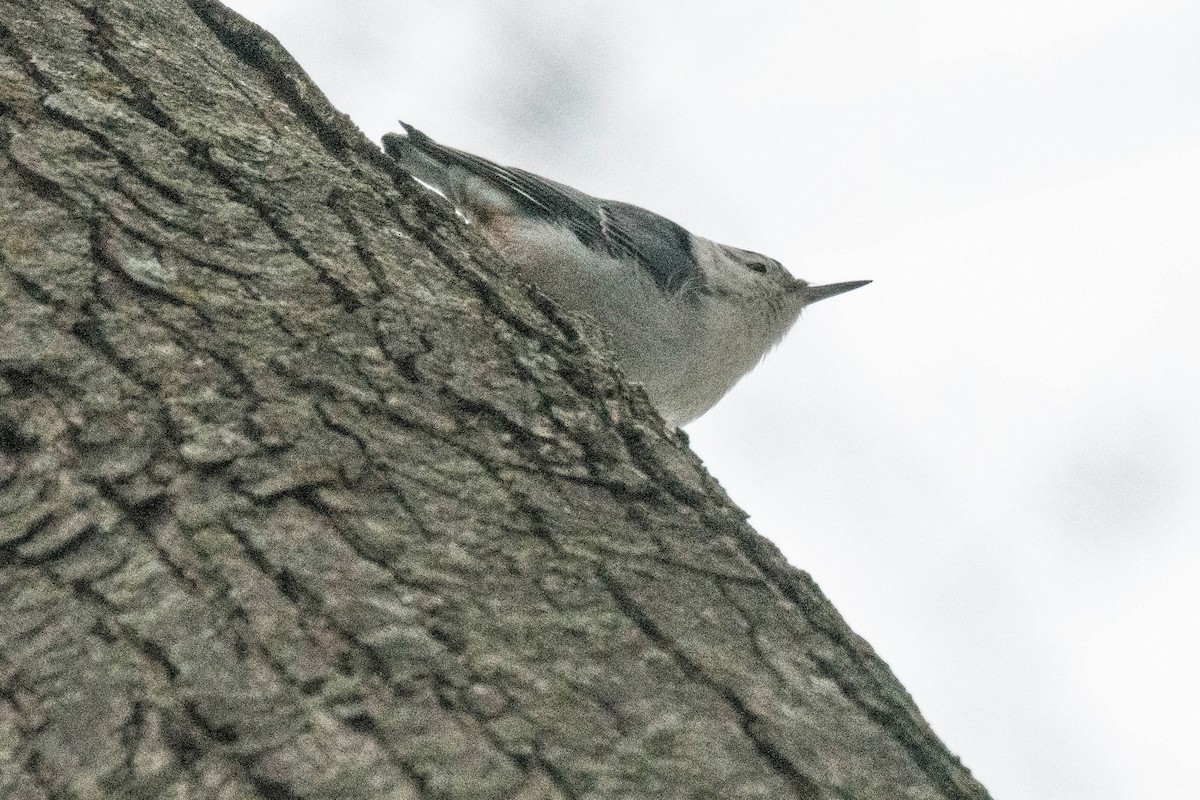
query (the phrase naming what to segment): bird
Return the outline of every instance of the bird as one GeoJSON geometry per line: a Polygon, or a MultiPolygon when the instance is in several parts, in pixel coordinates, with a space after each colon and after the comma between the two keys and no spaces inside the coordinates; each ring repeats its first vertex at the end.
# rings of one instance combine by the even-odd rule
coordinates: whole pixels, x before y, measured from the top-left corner
{"type": "Polygon", "coordinates": [[[568,313],[589,315],[607,336],[615,362],[628,380],[640,384],[670,429],[691,423],[711,408],[785,336],[806,306],[866,285],[870,280],[814,285],[794,277],[776,259],[697,236],[671,220],[633,204],[597,198],[569,186],[444,145],[401,120],[402,131],[383,135],[383,151],[410,175],[445,197],[469,224],[474,225],[515,270],[568,313]]]}

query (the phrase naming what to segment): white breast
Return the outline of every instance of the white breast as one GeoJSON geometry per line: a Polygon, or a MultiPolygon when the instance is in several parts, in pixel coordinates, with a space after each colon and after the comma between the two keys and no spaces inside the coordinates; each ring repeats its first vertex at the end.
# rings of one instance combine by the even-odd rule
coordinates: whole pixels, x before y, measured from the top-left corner
{"type": "Polygon", "coordinates": [[[744,315],[719,298],[704,295],[666,297],[640,265],[607,257],[584,246],[571,232],[561,227],[520,216],[503,215],[490,218],[483,227],[496,248],[530,281],[568,312],[590,314],[610,338],[618,364],[629,379],[642,385],[664,419],[673,426],[686,424],[707,411],[755,364],[770,345],[747,341],[744,315]]]}

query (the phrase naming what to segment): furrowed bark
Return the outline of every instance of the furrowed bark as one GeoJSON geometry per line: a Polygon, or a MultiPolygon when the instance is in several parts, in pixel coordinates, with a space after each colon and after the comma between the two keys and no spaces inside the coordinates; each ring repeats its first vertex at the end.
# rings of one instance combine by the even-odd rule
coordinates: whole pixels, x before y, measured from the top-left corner
{"type": "Polygon", "coordinates": [[[0,1],[0,798],[48,798],[987,798],[986,792],[936,738],[885,664],[849,629],[811,581],[754,532],[693,455],[591,345],[596,338],[509,275],[504,264],[438,200],[421,190],[329,103],[273,38],[213,1],[39,2],[0,1]]]}

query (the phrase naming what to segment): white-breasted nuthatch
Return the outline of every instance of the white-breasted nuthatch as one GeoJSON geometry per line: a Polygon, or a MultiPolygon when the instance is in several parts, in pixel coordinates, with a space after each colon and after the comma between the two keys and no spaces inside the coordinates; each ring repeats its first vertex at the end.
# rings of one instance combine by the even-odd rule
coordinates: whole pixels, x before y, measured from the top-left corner
{"type": "Polygon", "coordinates": [[[661,415],[672,426],[687,424],[707,411],[785,335],[806,305],[863,286],[870,280],[814,286],[794,277],[776,260],[696,236],[664,217],[630,204],[599,199],[562,184],[441,145],[402,121],[404,131],[383,136],[384,151],[417,179],[442,193],[523,275],[567,311],[588,313],[609,336],[617,362],[630,380],[642,384],[661,415]]]}

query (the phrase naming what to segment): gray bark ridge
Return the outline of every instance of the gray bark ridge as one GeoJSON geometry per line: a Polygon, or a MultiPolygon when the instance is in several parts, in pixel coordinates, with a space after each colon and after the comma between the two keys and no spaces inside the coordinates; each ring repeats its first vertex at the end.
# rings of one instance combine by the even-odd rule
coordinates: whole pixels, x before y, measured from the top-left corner
{"type": "Polygon", "coordinates": [[[810,579],[751,529],[679,437],[666,434],[639,390],[630,390],[593,345],[595,335],[507,276],[504,265],[436,199],[421,191],[327,101],[273,38],[213,1],[0,3],[0,798],[489,798],[987,798],[986,792],[937,739],[885,664],[851,632],[810,579]]]}

